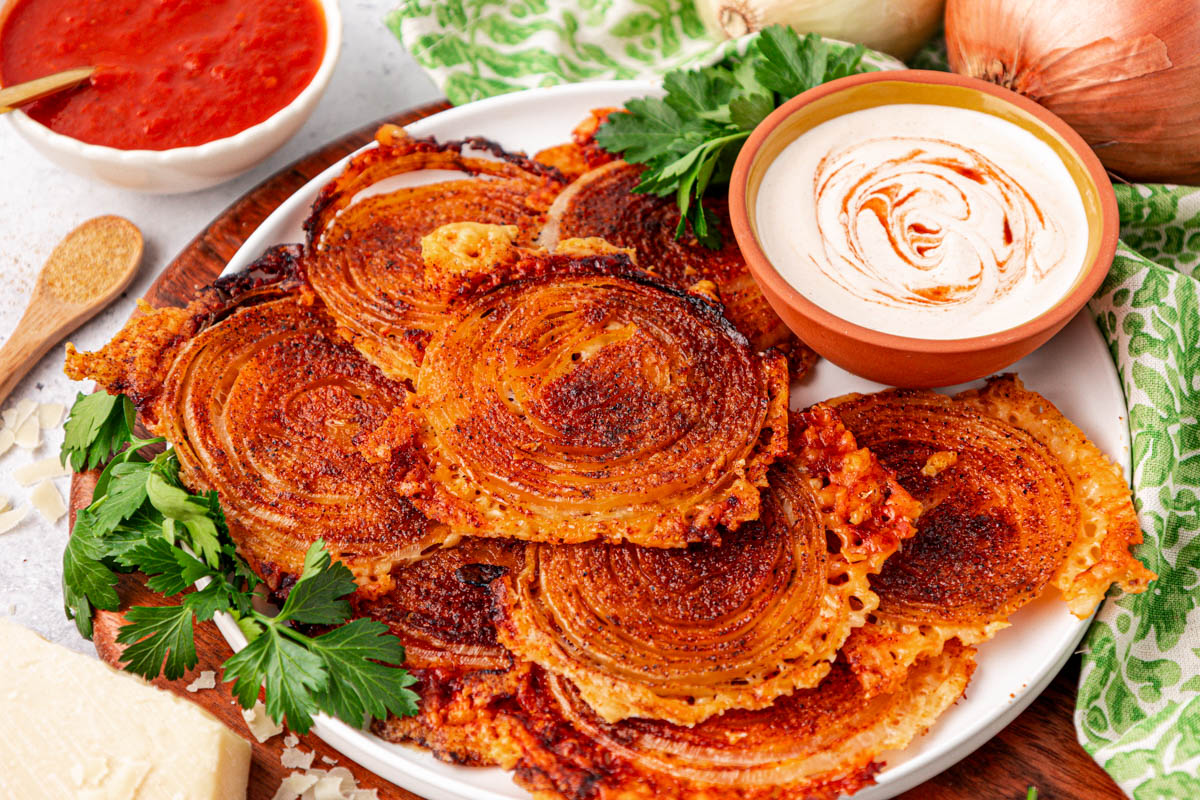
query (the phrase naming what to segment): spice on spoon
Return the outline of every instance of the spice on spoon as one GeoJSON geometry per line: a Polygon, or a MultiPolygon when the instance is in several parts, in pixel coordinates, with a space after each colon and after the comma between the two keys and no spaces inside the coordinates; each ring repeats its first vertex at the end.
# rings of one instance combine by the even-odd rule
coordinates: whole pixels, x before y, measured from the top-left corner
{"type": "Polygon", "coordinates": [[[143,253],[143,238],[137,226],[122,217],[109,215],[88,220],[70,232],[56,247],[43,267],[28,307],[13,333],[0,349],[0,406],[30,368],[57,342],[108,305],[130,282],[136,273],[143,253]]]}

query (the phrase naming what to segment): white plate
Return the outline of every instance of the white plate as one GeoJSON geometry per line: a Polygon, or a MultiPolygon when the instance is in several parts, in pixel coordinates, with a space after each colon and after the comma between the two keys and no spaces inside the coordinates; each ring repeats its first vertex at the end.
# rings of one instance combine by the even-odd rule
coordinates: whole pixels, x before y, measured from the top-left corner
{"type": "MultiPolygon", "coordinates": [[[[876,785],[855,795],[861,800],[886,800],[939,773],[972,752],[1012,720],[1043,690],[1073,652],[1088,624],[1073,617],[1056,596],[1034,601],[1012,617],[1013,625],[979,648],[978,666],[964,699],[944,715],[927,734],[901,753],[888,754],[876,785]]],[[[1027,385],[1048,397],[1100,447],[1128,472],[1129,444],[1125,402],[1112,361],[1096,325],[1085,310],[1053,340],[1014,366],[1027,385]]],[[[530,153],[565,140],[591,108],[622,105],[627,98],[658,91],[654,84],[638,81],[610,81],[531,90],[480,101],[431,116],[407,127],[411,135],[451,139],[478,134],[530,153]]],[[[313,726],[317,735],[350,758],[391,781],[432,800],[492,800],[529,798],[501,769],[460,767],[439,762],[426,752],[390,743],[321,714],[313,726]]],[[[317,177],[272,213],[229,262],[227,273],[245,267],[272,244],[303,241],[301,225],[319,188],[340,171],[343,161],[317,177]]],[[[881,388],[822,360],[792,394],[794,408],[851,391],[871,391],[881,388]]],[[[235,651],[246,645],[241,633],[227,615],[217,623],[235,651]]]]}

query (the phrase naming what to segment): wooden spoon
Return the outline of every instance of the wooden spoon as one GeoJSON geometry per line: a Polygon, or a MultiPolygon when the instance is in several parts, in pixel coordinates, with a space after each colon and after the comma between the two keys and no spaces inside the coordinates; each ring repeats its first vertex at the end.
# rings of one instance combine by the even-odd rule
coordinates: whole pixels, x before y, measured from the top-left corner
{"type": "Polygon", "coordinates": [[[95,71],[96,67],[82,67],[68,70],[33,80],[0,89],[0,114],[7,113],[22,105],[74,86],[90,78],[95,71]]]}
{"type": "Polygon", "coordinates": [[[129,284],[136,273],[143,254],[143,238],[138,228],[125,218],[109,215],[88,220],[74,229],[57,245],[41,271],[28,307],[12,336],[0,348],[0,405],[29,370],[52,346],[108,305],[129,284]]]}

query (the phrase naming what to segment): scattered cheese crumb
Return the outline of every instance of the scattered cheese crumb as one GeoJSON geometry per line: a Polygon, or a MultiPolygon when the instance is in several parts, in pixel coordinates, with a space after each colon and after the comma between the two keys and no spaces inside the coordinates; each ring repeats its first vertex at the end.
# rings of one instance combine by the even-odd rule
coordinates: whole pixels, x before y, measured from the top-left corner
{"type": "Polygon", "coordinates": [[[261,700],[256,702],[252,709],[242,711],[242,715],[250,731],[260,743],[264,742],[283,731],[283,726],[271,719],[266,712],[264,705],[261,700]]]}
{"type": "Polygon", "coordinates": [[[45,519],[52,523],[57,523],[67,511],[67,507],[59,491],[50,480],[44,480],[32,490],[30,498],[34,506],[45,519]]]}
{"type": "Polygon", "coordinates": [[[191,693],[195,693],[203,689],[210,689],[215,687],[215,671],[209,670],[204,670],[184,689],[191,693]]]}
{"type": "Polygon", "coordinates": [[[57,427],[61,421],[66,407],[61,403],[54,402],[41,404],[38,409],[38,415],[39,424],[42,429],[48,429],[57,427]]]}
{"type": "Polygon", "coordinates": [[[17,412],[15,407],[9,407],[0,414],[0,422],[2,422],[5,427],[10,428],[14,427],[17,412]]]}
{"type": "Polygon", "coordinates": [[[15,427],[14,440],[15,444],[25,449],[35,449],[40,443],[40,429],[36,418],[30,417],[15,427]]]}
{"type": "Polygon", "coordinates": [[[946,469],[956,464],[958,459],[957,453],[953,451],[938,451],[929,456],[925,464],[921,470],[921,474],[927,477],[934,477],[946,469]]]}
{"type": "Polygon", "coordinates": [[[70,470],[62,464],[58,456],[50,456],[28,464],[15,468],[12,473],[13,477],[24,486],[28,486],[45,479],[67,476],[71,474],[70,470]]]}
{"type": "Polygon", "coordinates": [[[8,427],[6,427],[0,431],[0,455],[2,455],[8,451],[14,444],[14,433],[12,429],[8,427]]]}
{"type": "Polygon", "coordinates": [[[335,765],[338,763],[337,760],[328,756],[322,756],[321,758],[322,762],[331,765],[335,765]]]}
{"type": "Polygon", "coordinates": [[[305,752],[292,746],[288,746],[283,751],[280,758],[281,763],[285,768],[306,770],[311,769],[315,755],[313,751],[305,752]]]}
{"type": "Polygon", "coordinates": [[[356,789],[351,796],[353,800],[379,800],[378,791],[377,789],[356,789]]]}
{"type": "Polygon", "coordinates": [[[9,499],[6,497],[0,496],[0,512],[6,511],[9,507],[10,503],[9,499]]]}
{"type": "Polygon", "coordinates": [[[284,743],[285,747],[291,748],[296,746],[300,741],[297,735],[293,733],[289,733],[284,739],[284,743]]]}
{"type": "Polygon", "coordinates": [[[6,512],[0,514],[0,534],[7,533],[17,526],[27,515],[30,509],[26,506],[6,512]]]}
{"type": "Polygon", "coordinates": [[[313,775],[306,775],[298,772],[294,772],[284,778],[271,800],[297,800],[301,794],[316,784],[319,778],[313,775]]]}

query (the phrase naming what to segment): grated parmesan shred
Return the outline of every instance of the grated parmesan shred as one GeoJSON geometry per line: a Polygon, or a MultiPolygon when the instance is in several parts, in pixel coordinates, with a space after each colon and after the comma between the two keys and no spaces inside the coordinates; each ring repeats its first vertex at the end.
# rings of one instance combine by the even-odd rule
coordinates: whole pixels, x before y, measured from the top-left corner
{"type": "Polygon", "coordinates": [[[67,506],[61,494],[51,481],[47,479],[41,481],[32,491],[30,497],[31,501],[40,514],[49,522],[56,523],[67,513],[67,506]]]}
{"type": "Polygon", "coordinates": [[[264,705],[260,699],[255,704],[252,709],[242,709],[242,715],[248,728],[257,741],[261,743],[265,742],[274,736],[282,733],[283,727],[280,723],[276,723],[267,713],[264,705]]]}
{"type": "Polygon", "coordinates": [[[216,686],[215,675],[215,671],[211,670],[203,670],[185,689],[190,693],[195,693],[201,690],[214,688],[216,686]]]}
{"type": "Polygon", "coordinates": [[[15,468],[12,472],[13,477],[23,486],[29,486],[40,481],[51,478],[64,477],[70,475],[70,470],[62,464],[58,456],[50,456],[15,468]]]}
{"type": "Polygon", "coordinates": [[[0,534],[7,533],[16,527],[27,516],[30,509],[27,505],[20,508],[0,513],[0,534]]]}

